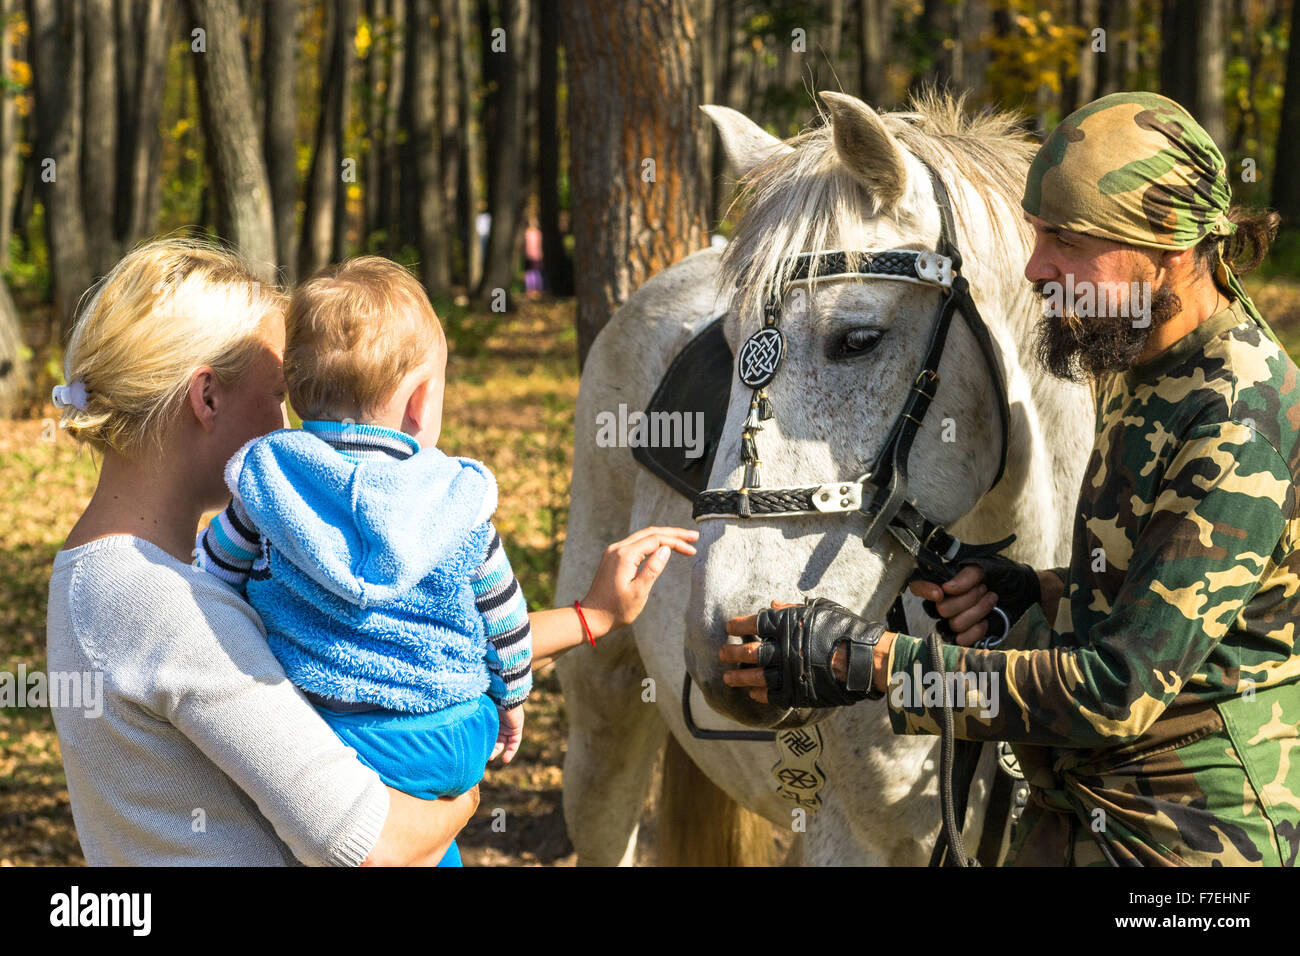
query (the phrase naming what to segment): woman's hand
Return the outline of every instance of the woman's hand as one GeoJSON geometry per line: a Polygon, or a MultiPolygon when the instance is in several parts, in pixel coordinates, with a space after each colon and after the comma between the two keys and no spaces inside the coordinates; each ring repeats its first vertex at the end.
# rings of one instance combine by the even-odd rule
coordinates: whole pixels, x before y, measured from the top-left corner
{"type": "Polygon", "coordinates": [[[693,555],[697,552],[691,543],[698,539],[699,531],[668,527],[647,527],[613,544],[606,549],[587,595],[581,602],[588,625],[597,638],[632,622],[643,609],[653,586],[673,551],[685,555],[693,555]]]}

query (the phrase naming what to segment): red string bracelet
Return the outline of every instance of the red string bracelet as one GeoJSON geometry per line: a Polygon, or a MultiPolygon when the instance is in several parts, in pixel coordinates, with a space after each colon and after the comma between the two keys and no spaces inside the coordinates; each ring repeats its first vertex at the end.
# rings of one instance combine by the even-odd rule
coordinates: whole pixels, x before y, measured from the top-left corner
{"type": "Polygon", "coordinates": [[[578,600],[574,600],[573,605],[577,612],[582,626],[588,640],[594,648],[595,641],[585,618],[585,616],[578,600]]]}

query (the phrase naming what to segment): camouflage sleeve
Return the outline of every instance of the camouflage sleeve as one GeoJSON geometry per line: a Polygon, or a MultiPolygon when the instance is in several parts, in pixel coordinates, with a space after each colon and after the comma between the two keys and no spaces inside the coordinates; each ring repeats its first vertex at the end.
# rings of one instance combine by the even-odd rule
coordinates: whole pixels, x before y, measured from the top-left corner
{"type": "MultiPolygon", "coordinates": [[[[1265,438],[1237,421],[1193,428],[1170,462],[1146,522],[1130,554],[1128,540],[1112,528],[1088,527],[1105,546],[1110,573],[1124,574],[1114,605],[1082,646],[1050,632],[1041,614],[1025,615],[1042,632],[1020,639],[1017,650],[978,650],[946,644],[942,650],[958,737],[1072,747],[1101,746],[1142,736],[1199,667],[1254,593],[1290,516],[1292,479],[1285,461],[1265,438]]],[[[940,702],[941,685],[930,669],[923,640],[899,634],[890,653],[890,718],[896,733],[939,733],[932,707],[940,702]]]]}

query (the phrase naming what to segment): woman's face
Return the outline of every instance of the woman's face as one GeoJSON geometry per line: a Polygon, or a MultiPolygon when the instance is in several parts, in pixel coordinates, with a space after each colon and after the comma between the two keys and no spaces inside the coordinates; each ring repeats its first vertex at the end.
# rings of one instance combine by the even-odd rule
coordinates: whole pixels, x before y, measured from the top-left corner
{"type": "Polygon", "coordinates": [[[220,417],[213,437],[215,444],[213,457],[220,463],[215,470],[215,484],[212,490],[216,500],[229,496],[222,477],[225,462],[248,441],[288,425],[284,405],[287,389],[282,368],[285,339],[283,315],[278,313],[266,324],[261,348],[243,378],[226,392],[223,413],[220,417]]]}

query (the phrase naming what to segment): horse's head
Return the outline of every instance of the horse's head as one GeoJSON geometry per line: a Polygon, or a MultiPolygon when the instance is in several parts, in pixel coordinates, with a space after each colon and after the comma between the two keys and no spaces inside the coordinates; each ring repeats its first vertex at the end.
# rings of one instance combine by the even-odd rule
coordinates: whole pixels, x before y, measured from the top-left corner
{"type": "MultiPolygon", "coordinates": [[[[1022,271],[1028,253],[1017,202],[1030,146],[1012,134],[1007,117],[961,118],[959,105],[940,98],[923,104],[919,113],[879,115],[863,102],[844,94],[823,93],[829,121],[785,144],[734,110],[708,106],[731,165],[747,190],[747,207],[721,265],[723,288],[734,294],[725,329],[734,354],[763,321],[763,305],[777,295],[785,352],[767,391],[774,413],[755,435],[761,487],[814,487],[863,475],[886,442],[916,376],[940,302],[939,288],[913,282],[829,276],[791,282],[795,255],[817,251],[936,250],[942,222],[927,163],[942,178],[953,201],[964,274],[991,329],[1007,375],[1016,374],[1018,340],[1036,314],[1022,271]]],[[[688,612],[686,664],[712,708],[750,726],[787,727],[810,723],[826,713],[794,712],[762,704],[723,684],[718,652],[727,618],[761,610],[772,600],[830,597],[870,619],[882,620],[914,567],[911,556],[886,533],[868,549],[863,543],[864,514],[850,511],[779,518],[752,517],[702,520],[688,612]]],[[[969,513],[994,482],[1004,438],[994,381],[969,326],[959,318],[952,322],[940,368],[942,381],[910,451],[908,495],[927,516],[946,525],[969,513]]],[[[736,490],[743,485],[742,432],[751,413],[752,390],[733,379],[730,403],[709,486],[736,490]]],[[[998,493],[1022,479],[1011,465],[998,493]]]]}

